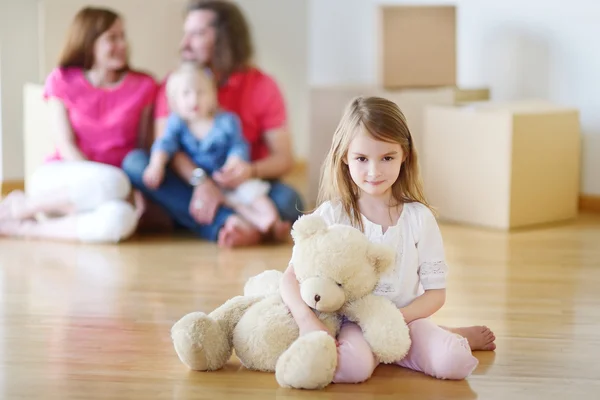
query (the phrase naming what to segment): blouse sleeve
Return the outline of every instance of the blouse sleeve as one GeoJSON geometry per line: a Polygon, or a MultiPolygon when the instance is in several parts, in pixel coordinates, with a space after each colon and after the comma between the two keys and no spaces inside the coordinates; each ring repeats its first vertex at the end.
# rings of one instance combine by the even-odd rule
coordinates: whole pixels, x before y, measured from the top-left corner
{"type": "Polygon", "coordinates": [[[236,156],[248,162],[250,161],[250,155],[249,146],[243,135],[241,123],[236,114],[227,112],[223,117],[226,130],[230,139],[230,148],[228,153],[228,157],[236,156]]]}
{"type": "Polygon", "coordinates": [[[62,69],[56,68],[49,74],[45,82],[43,93],[43,98],[46,100],[53,97],[64,101],[66,96],[66,92],[67,84],[65,81],[64,75],[62,69]]]}
{"type": "Polygon", "coordinates": [[[164,133],[156,139],[151,148],[152,152],[157,151],[162,151],[166,153],[171,157],[180,149],[180,142],[181,132],[183,128],[183,121],[174,113],[168,117],[164,133]]]}
{"type": "Polygon", "coordinates": [[[446,287],[446,280],[448,269],[445,259],[445,253],[441,233],[434,215],[429,209],[423,206],[419,221],[419,230],[417,242],[417,249],[419,261],[419,275],[422,286],[425,290],[436,289],[442,289],[446,287]]]}

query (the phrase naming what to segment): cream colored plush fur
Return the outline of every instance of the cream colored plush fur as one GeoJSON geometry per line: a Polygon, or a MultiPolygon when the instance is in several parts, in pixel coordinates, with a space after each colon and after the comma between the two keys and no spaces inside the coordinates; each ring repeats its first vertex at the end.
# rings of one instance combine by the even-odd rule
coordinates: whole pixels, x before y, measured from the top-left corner
{"type": "MultiPolygon", "coordinates": [[[[284,387],[319,389],[331,384],[337,365],[337,351],[334,339],[325,332],[315,332],[299,337],[299,329],[279,293],[279,285],[282,275],[280,271],[266,271],[247,282],[243,295],[231,299],[208,315],[198,312],[186,315],[172,327],[172,336],[175,349],[181,361],[191,369],[200,371],[217,370],[224,366],[234,352],[246,368],[263,371],[275,372],[278,383],[284,387]]],[[[400,311],[388,299],[371,294],[380,276],[393,265],[395,254],[392,249],[371,242],[358,230],[348,226],[336,225],[328,227],[321,217],[311,215],[301,217],[294,225],[292,233],[295,243],[291,261],[301,288],[301,297],[311,307],[333,336],[338,334],[343,317],[359,324],[378,361],[384,363],[390,363],[402,359],[407,353],[411,343],[407,326],[400,311]]]]}

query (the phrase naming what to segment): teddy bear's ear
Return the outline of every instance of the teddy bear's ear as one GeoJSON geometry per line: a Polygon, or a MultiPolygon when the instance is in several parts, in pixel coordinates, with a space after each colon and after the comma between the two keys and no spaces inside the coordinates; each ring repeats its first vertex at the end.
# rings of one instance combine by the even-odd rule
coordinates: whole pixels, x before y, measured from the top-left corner
{"type": "Polygon", "coordinates": [[[301,216],[294,224],[291,233],[294,240],[303,239],[310,237],[320,232],[324,232],[329,228],[325,220],[321,217],[315,214],[301,216]]]}
{"type": "Polygon", "coordinates": [[[370,243],[368,250],[368,256],[367,254],[369,260],[376,270],[380,274],[385,272],[392,267],[395,261],[396,252],[392,247],[385,245],[377,243],[370,243]]]}

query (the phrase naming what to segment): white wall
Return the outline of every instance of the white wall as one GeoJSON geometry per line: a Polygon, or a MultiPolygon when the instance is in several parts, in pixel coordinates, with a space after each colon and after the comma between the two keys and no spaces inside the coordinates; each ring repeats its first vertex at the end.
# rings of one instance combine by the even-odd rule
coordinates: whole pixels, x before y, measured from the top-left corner
{"type": "Polygon", "coordinates": [[[299,159],[306,159],[308,148],[308,128],[309,124],[308,101],[309,94],[308,77],[308,61],[309,57],[308,38],[309,17],[308,12],[309,4],[304,0],[236,0],[241,6],[249,20],[254,38],[257,55],[256,60],[260,67],[273,76],[279,84],[285,98],[286,102],[295,152],[299,159]]]}
{"type": "Polygon", "coordinates": [[[2,53],[0,57],[0,102],[1,106],[0,117],[1,132],[0,141],[0,158],[2,165],[0,177],[0,181],[20,180],[23,176],[22,103],[23,105],[22,87],[25,82],[36,80],[38,59],[37,48],[30,43],[37,43],[38,32],[36,0],[20,0],[16,1],[0,0],[0,44],[2,53]]]}
{"type": "MultiPolygon", "coordinates": [[[[48,73],[56,64],[68,25],[77,11],[85,5],[99,5],[112,7],[124,15],[132,48],[132,64],[155,74],[159,80],[175,65],[178,57],[178,45],[182,31],[184,0],[0,0],[0,42],[2,46],[0,85],[2,108],[0,114],[0,180],[19,180],[24,178],[22,126],[22,92],[24,82],[43,82],[48,73]],[[150,11],[150,4],[156,7],[150,11]]],[[[252,27],[259,65],[277,80],[284,94],[288,108],[295,151],[299,158],[304,158],[308,148],[306,131],[308,126],[308,3],[303,1],[257,0],[237,0],[245,12],[252,27]]]]}
{"type": "Polygon", "coordinates": [[[408,0],[310,0],[309,16],[310,20],[309,37],[310,58],[309,67],[309,81],[311,85],[352,84],[376,84],[377,63],[376,58],[376,6],[381,3],[442,4],[457,4],[458,84],[465,86],[486,85],[491,88],[493,99],[505,100],[526,97],[544,97],[556,102],[574,106],[580,109],[583,134],[583,156],[582,193],[600,195],[600,80],[598,76],[600,69],[600,52],[594,47],[595,39],[600,37],[600,3],[596,0],[469,0],[444,1],[408,0]],[[340,12],[340,16],[332,18],[334,12],[340,12]]]}

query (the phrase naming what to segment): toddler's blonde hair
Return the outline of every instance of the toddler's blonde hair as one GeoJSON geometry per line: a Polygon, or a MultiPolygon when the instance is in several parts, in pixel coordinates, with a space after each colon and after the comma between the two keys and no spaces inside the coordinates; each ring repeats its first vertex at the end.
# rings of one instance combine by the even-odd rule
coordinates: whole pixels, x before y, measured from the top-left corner
{"type": "Polygon", "coordinates": [[[332,144],[322,168],[318,199],[318,205],[328,201],[341,203],[346,214],[350,217],[352,224],[362,230],[364,229],[358,204],[359,188],[352,180],[347,163],[347,156],[350,143],[359,132],[364,131],[376,140],[399,144],[403,150],[404,159],[399,176],[392,186],[392,198],[398,203],[392,206],[412,202],[419,202],[431,208],[425,197],[418,162],[418,154],[404,115],[394,102],[380,97],[357,97],[350,102],[345,109],[332,140],[332,144]]]}
{"type": "Polygon", "coordinates": [[[169,107],[173,112],[178,112],[176,99],[182,88],[188,85],[192,85],[198,80],[204,81],[211,88],[213,95],[213,104],[211,108],[210,114],[214,114],[218,107],[217,92],[217,88],[214,80],[205,69],[201,67],[195,62],[182,62],[177,69],[172,72],[167,79],[165,91],[169,107]]]}

